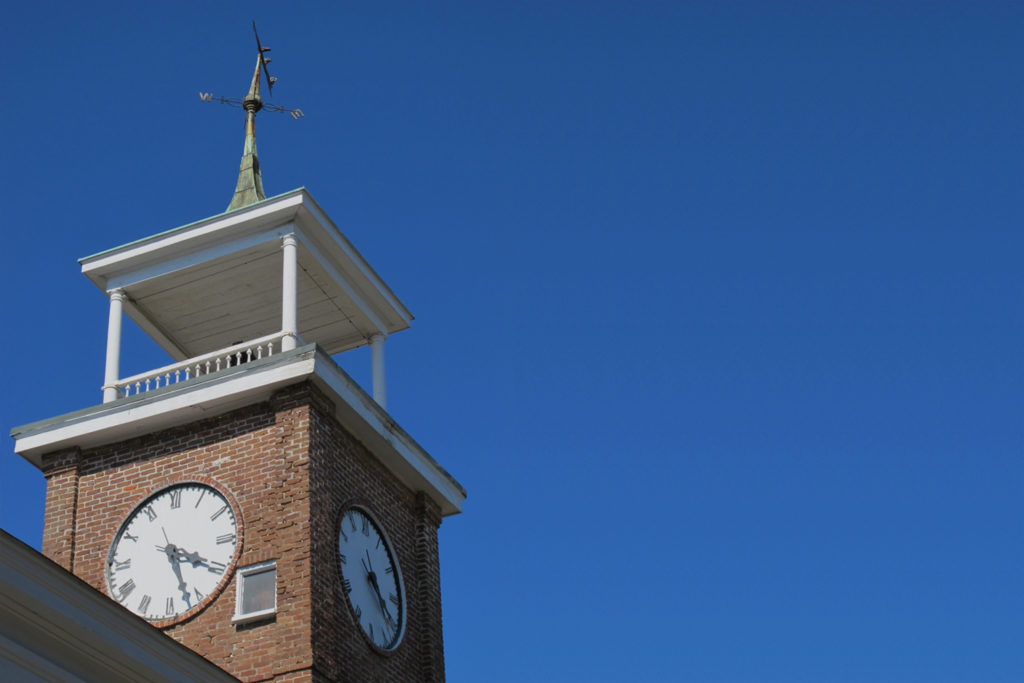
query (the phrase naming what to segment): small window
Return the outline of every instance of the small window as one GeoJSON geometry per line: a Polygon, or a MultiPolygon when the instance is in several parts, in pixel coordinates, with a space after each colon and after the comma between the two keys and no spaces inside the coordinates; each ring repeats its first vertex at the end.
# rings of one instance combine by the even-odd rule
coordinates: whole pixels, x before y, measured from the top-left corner
{"type": "Polygon", "coordinates": [[[272,561],[241,568],[237,571],[236,612],[232,622],[239,623],[251,621],[273,615],[276,611],[276,562],[272,561]]]}

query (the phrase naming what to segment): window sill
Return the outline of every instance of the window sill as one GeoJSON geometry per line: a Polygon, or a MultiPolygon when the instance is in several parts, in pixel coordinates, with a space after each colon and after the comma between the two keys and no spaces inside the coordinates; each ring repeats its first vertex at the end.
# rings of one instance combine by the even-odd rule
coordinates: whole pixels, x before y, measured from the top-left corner
{"type": "Polygon", "coordinates": [[[231,621],[232,624],[240,624],[268,618],[276,615],[276,607],[264,610],[243,614],[236,614],[231,621]]]}

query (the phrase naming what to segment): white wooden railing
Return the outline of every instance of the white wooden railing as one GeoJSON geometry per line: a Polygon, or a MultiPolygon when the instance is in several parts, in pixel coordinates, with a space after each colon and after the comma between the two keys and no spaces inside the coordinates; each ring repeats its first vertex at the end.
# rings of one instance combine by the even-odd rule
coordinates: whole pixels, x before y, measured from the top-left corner
{"type": "Polygon", "coordinates": [[[286,335],[280,331],[248,342],[238,344],[157,369],[119,380],[115,384],[120,398],[139,394],[239,365],[243,363],[268,357],[281,350],[281,341],[286,335]]]}

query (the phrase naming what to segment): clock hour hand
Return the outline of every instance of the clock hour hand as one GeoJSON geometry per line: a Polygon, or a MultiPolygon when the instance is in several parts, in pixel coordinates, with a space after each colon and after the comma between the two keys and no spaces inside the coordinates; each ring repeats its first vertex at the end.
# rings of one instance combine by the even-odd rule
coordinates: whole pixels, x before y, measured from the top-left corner
{"type": "Polygon", "coordinates": [[[208,563],[207,559],[202,557],[196,552],[188,552],[181,548],[178,548],[178,557],[179,561],[188,561],[194,566],[208,563]]]}
{"type": "Polygon", "coordinates": [[[203,558],[196,552],[187,552],[184,548],[171,544],[167,536],[165,529],[161,527],[163,534],[168,545],[162,548],[159,545],[158,548],[167,552],[169,557],[174,553],[179,561],[187,561],[195,565],[208,562],[205,558],[203,558]]]}

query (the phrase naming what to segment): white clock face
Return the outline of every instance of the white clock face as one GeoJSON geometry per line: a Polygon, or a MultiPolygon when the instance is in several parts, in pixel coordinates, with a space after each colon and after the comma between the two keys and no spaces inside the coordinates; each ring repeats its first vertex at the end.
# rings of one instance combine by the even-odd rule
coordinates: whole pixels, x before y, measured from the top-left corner
{"type": "Polygon", "coordinates": [[[154,622],[172,620],[194,611],[217,594],[229,577],[239,545],[239,530],[233,507],[222,494],[207,484],[183,483],[162,489],[142,502],[127,518],[118,531],[107,558],[106,576],[109,595],[137,615],[154,622]]]}
{"type": "Polygon", "coordinates": [[[362,508],[353,506],[344,510],[340,519],[338,540],[343,589],[347,596],[351,610],[364,634],[376,648],[386,651],[396,648],[403,634],[405,619],[405,605],[400,572],[389,542],[375,520],[362,508]]]}

